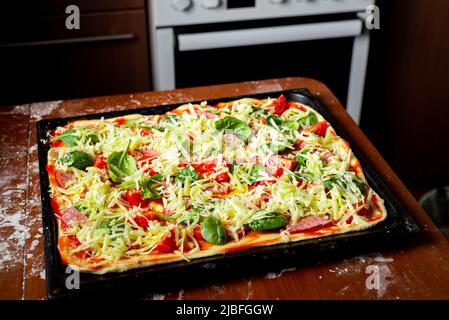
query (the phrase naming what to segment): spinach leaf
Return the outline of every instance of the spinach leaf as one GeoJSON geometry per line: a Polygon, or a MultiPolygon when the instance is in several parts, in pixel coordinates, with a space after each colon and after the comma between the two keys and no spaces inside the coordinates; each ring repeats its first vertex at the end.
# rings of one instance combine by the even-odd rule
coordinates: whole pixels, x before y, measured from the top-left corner
{"type": "Polygon", "coordinates": [[[311,111],[306,116],[299,119],[300,124],[304,127],[315,125],[318,121],[318,119],[315,113],[311,111]]]}
{"type": "Polygon", "coordinates": [[[206,241],[213,244],[220,245],[227,243],[227,235],[225,229],[222,224],[219,218],[209,215],[202,223],[200,228],[201,234],[206,241]]]}
{"type": "Polygon", "coordinates": [[[268,215],[260,219],[251,222],[247,225],[252,229],[258,231],[274,229],[280,228],[286,225],[287,225],[288,221],[286,217],[284,215],[274,212],[270,212],[268,215]]]}
{"type": "Polygon", "coordinates": [[[107,161],[109,170],[109,175],[112,180],[117,183],[119,182],[123,182],[124,178],[133,174],[136,170],[136,160],[130,155],[128,155],[128,151],[130,146],[131,140],[129,140],[126,149],[120,152],[114,152],[110,154],[107,161]]]}
{"type": "Polygon", "coordinates": [[[224,118],[215,122],[215,128],[220,131],[227,130],[231,131],[234,134],[241,140],[245,143],[247,143],[252,133],[251,129],[248,124],[243,121],[233,117],[228,116],[224,118]]]}
{"type": "Polygon", "coordinates": [[[191,182],[199,179],[199,174],[193,167],[190,166],[183,168],[181,171],[176,174],[175,178],[177,182],[184,183],[187,177],[189,177],[191,182]]]}
{"type": "Polygon", "coordinates": [[[64,156],[60,159],[61,163],[62,163],[68,166],[74,167],[80,170],[84,170],[88,167],[93,165],[94,161],[93,157],[87,153],[82,151],[78,151],[74,150],[76,151],[71,151],[64,156]]]}

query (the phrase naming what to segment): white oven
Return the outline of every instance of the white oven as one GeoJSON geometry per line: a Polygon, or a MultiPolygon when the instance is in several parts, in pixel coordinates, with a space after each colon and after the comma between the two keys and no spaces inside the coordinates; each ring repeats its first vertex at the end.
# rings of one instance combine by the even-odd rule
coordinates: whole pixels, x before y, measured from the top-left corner
{"type": "Polygon", "coordinates": [[[364,27],[363,17],[367,6],[373,4],[375,0],[149,0],[153,82],[155,90],[238,81],[266,79],[272,77],[303,76],[315,78],[328,84],[346,106],[353,119],[358,122],[360,117],[369,47],[369,34],[364,27]]]}

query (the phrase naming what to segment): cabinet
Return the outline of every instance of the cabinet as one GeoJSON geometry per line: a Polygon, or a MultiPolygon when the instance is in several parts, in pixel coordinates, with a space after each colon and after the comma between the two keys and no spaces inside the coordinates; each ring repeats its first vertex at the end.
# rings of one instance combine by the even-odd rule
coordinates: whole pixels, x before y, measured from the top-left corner
{"type": "Polygon", "coordinates": [[[0,105],[17,104],[35,101],[64,99],[124,93],[149,90],[151,86],[146,4],[143,0],[119,1],[98,0],[94,1],[66,1],[44,0],[31,2],[28,6],[21,8],[10,6],[9,10],[2,10],[0,38],[0,73],[2,88],[0,98],[0,105]],[[66,15],[64,10],[68,4],[77,4],[80,9],[80,30],[68,30],[65,26],[66,15]]]}

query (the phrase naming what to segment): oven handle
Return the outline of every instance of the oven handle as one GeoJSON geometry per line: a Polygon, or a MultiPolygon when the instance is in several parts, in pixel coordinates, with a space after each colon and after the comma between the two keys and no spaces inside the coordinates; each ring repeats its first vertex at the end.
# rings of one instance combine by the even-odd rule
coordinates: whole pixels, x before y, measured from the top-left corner
{"type": "Polygon", "coordinates": [[[241,46],[256,45],[313,40],[334,38],[349,37],[360,35],[362,31],[362,20],[354,19],[348,20],[332,22],[315,23],[296,25],[269,27],[244,29],[225,31],[218,31],[201,33],[179,34],[177,38],[179,51],[186,51],[235,47],[241,46]]]}

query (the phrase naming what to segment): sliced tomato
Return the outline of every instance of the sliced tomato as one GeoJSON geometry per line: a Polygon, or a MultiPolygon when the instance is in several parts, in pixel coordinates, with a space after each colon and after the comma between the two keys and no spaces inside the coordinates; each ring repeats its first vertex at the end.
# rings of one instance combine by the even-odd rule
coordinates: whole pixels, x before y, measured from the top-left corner
{"type": "Polygon", "coordinates": [[[152,134],[152,130],[147,128],[142,128],[141,131],[141,135],[144,136],[150,136],[152,134]]]}
{"type": "Polygon", "coordinates": [[[61,214],[60,207],[57,201],[55,196],[54,195],[51,199],[51,204],[52,210],[55,216],[59,219],[61,219],[61,214]]]}
{"type": "Polygon", "coordinates": [[[284,95],[280,95],[277,99],[273,101],[272,105],[274,106],[274,110],[273,113],[277,115],[281,115],[287,108],[287,103],[286,99],[284,95]]]}
{"type": "Polygon", "coordinates": [[[144,229],[147,229],[148,227],[149,221],[146,217],[142,216],[136,216],[134,219],[135,223],[144,229]]]}
{"type": "Polygon", "coordinates": [[[71,235],[67,237],[69,240],[71,245],[76,248],[77,247],[81,245],[81,243],[78,239],[76,235],[71,235]]]}
{"type": "Polygon", "coordinates": [[[200,227],[198,224],[193,230],[193,234],[195,239],[199,241],[204,241],[204,239],[201,233],[200,227]]]}
{"type": "Polygon", "coordinates": [[[216,160],[211,160],[213,161],[209,161],[198,164],[192,164],[192,166],[199,174],[209,173],[215,170],[217,162],[216,160]]]}
{"type": "Polygon", "coordinates": [[[126,120],[123,118],[118,118],[117,120],[116,118],[113,122],[118,125],[122,125],[126,123],[126,120]]]}
{"type": "Polygon", "coordinates": [[[328,125],[327,121],[322,121],[317,123],[313,126],[311,131],[316,133],[318,135],[322,137],[325,137],[327,131],[328,125]]]}
{"type": "Polygon", "coordinates": [[[64,143],[60,140],[55,140],[57,141],[53,141],[51,147],[54,148],[60,147],[64,146],[64,143]]]}
{"type": "MultiPolygon", "coordinates": [[[[156,157],[157,156],[144,155],[138,159],[138,164],[140,168],[144,166],[145,165],[151,164],[151,163],[156,157]]],[[[156,174],[159,173],[152,168],[146,168],[143,172],[151,176],[156,174]]]]}
{"type": "Polygon", "coordinates": [[[149,203],[149,199],[142,199],[141,192],[140,190],[136,190],[134,191],[129,191],[125,193],[125,200],[128,202],[131,207],[138,206],[143,207],[141,208],[147,207],[149,203]]]}
{"type": "Polygon", "coordinates": [[[172,230],[169,236],[164,236],[154,249],[161,253],[168,253],[172,252],[176,249],[176,245],[174,231],[172,230]]]}
{"type": "Polygon", "coordinates": [[[100,156],[95,159],[94,164],[93,166],[100,169],[108,170],[108,165],[106,157],[102,156],[100,156]]]}
{"type": "Polygon", "coordinates": [[[223,173],[217,175],[214,180],[220,183],[221,182],[226,182],[230,180],[230,178],[227,172],[223,172],[223,173]]]}
{"type": "Polygon", "coordinates": [[[271,175],[278,178],[282,176],[284,172],[285,171],[281,168],[272,168],[274,169],[270,169],[269,172],[271,175]]]}
{"type": "Polygon", "coordinates": [[[260,120],[261,123],[265,125],[266,123],[266,118],[264,117],[263,116],[260,120]]]}
{"type": "Polygon", "coordinates": [[[287,102],[288,108],[293,108],[298,109],[305,112],[306,110],[306,108],[299,104],[295,102],[289,101],[287,102]]]}

